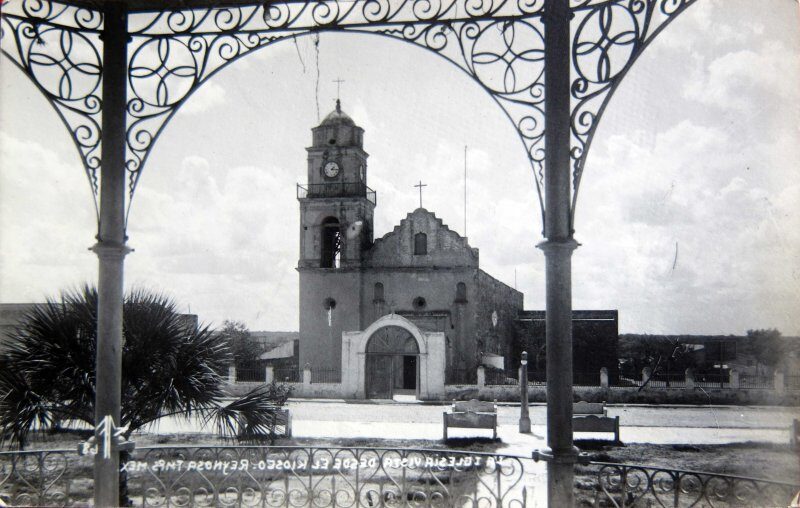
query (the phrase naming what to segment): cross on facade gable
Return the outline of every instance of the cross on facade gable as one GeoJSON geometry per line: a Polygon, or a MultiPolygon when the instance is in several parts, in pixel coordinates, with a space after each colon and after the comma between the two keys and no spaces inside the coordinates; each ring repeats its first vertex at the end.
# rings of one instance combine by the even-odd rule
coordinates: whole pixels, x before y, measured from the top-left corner
{"type": "Polygon", "coordinates": [[[419,207],[422,208],[422,188],[426,186],[427,186],[427,184],[423,184],[420,179],[419,184],[414,185],[414,187],[419,188],[419,195],[420,203],[419,207]]]}

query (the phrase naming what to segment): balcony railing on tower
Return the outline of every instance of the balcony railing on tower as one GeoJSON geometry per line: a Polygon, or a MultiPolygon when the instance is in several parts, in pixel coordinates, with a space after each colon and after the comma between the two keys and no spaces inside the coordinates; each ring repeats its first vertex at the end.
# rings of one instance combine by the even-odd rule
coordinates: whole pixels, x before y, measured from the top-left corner
{"type": "Polygon", "coordinates": [[[376,192],[372,189],[362,182],[329,182],[317,184],[309,184],[303,185],[297,184],[297,199],[314,198],[337,197],[366,197],[371,203],[376,204],[376,192]]]}

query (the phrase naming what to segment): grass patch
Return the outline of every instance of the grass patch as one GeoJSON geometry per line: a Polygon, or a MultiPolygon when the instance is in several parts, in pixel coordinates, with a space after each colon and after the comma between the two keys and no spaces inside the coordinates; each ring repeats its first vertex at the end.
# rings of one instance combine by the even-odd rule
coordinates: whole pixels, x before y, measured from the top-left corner
{"type": "Polygon", "coordinates": [[[778,481],[795,482],[800,478],[800,455],[788,445],[754,442],[710,445],[694,445],[674,444],[670,445],[636,444],[618,445],[593,440],[588,442],[575,442],[582,452],[586,452],[592,461],[649,465],[663,468],[707,472],[727,475],[744,476],[778,481]]]}

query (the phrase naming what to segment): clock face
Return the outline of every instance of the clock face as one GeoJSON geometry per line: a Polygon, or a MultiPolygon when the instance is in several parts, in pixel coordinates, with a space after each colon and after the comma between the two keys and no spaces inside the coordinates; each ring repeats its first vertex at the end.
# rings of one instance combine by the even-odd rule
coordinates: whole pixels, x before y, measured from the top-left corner
{"type": "Polygon", "coordinates": [[[339,166],[336,162],[329,162],[325,164],[323,170],[326,177],[332,178],[338,175],[340,169],[339,166]]]}

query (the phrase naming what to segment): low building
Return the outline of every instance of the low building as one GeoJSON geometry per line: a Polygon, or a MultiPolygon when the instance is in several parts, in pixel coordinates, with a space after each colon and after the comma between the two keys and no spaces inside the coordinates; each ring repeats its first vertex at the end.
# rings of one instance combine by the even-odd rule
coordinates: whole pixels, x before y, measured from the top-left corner
{"type": "MultiPolygon", "coordinates": [[[[613,384],[619,377],[618,352],[618,310],[574,310],[572,316],[573,346],[573,379],[575,384],[590,383],[595,384],[599,383],[601,367],[609,371],[609,379],[613,384]]],[[[516,321],[517,340],[512,358],[518,361],[520,352],[524,350],[528,352],[530,378],[544,381],[546,377],[546,338],[545,311],[537,310],[527,310],[520,313],[516,321]]]]}

